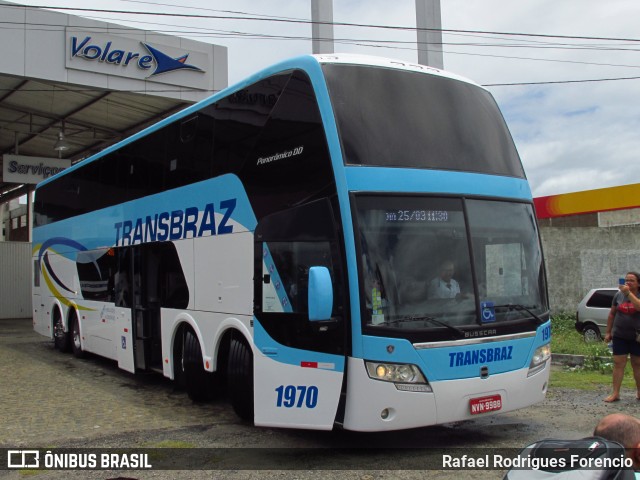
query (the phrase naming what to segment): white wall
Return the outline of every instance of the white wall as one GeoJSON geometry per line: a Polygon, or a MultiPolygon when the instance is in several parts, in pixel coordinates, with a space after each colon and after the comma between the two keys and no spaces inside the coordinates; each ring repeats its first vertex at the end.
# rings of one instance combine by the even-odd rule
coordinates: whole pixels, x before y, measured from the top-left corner
{"type": "Polygon", "coordinates": [[[0,319],[15,318],[31,318],[32,314],[31,283],[31,243],[23,242],[0,242],[0,319]]]}

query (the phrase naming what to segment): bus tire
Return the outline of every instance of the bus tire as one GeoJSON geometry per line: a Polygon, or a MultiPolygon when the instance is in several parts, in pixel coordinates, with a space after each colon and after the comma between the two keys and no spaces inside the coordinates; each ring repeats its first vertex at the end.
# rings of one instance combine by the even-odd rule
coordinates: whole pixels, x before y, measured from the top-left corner
{"type": "Polygon", "coordinates": [[[202,350],[197,337],[191,329],[187,329],[184,334],[185,335],[182,362],[185,388],[190,399],[195,402],[203,402],[212,399],[212,388],[211,375],[204,369],[203,362],[202,350]]]}
{"type": "Polygon", "coordinates": [[[73,313],[70,318],[69,323],[70,323],[71,341],[71,348],[75,357],[78,358],[82,358],[86,355],[82,347],[79,321],[77,315],[78,314],[73,313]]]}
{"type": "Polygon", "coordinates": [[[230,346],[227,375],[227,391],[233,408],[237,415],[244,420],[253,422],[254,418],[254,399],[253,376],[253,360],[251,350],[244,339],[232,338],[230,346]]]}
{"type": "Polygon", "coordinates": [[[174,373],[174,384],[176,389],[182,391],[186,391],[186,385],[184,369],[184,357],[183,353],[185,329],[184,327],[180,327],[176,335],[173,348],[173,353],[174,363],[173,367],[174,373]]]}
{"type": "Polygon", "coordinates": [[[53,329],[54,343],[54,347],[60,351],[65,353],[70,351],[70,331],[64,331],[64,323],[60,312],[57,308],[54,310],[53,329]]]}

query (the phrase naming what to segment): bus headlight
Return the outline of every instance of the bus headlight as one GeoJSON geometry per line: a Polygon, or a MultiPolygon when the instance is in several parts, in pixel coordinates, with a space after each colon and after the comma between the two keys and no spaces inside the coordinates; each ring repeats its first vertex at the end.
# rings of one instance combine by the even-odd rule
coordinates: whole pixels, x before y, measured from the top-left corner
{"type": "Polygon", "coordinates": [[[551,353],[550,344],[546,344],[541,346],[535,351],[529,366],[529,371],[527,376],[531,376],[535,374],[544,369],[547,361],[551,357],[551,353]]]}
{"type": "Polygon", "coordinates": [[[394,383],[398,390],[422,392],[430,392],[432,390],[421,371],[416,365],[410,364],[398,364],[375,362],[365,361],[367,372],[371,379],[394,383]]]}

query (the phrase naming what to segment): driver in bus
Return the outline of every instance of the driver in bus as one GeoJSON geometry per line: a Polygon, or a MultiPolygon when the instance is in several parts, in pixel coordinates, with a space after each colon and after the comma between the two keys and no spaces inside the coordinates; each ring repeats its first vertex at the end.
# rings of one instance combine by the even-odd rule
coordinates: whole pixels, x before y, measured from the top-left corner
{"type": "Polygon", "coordinates": [[[438,299],[453,299],[460,298],[460,287],[457,281],[453,277],[455,270],[453,262],[448,259],[441,264],[439,276],[431,280],[429,287],[429,298],[438,299]]]}

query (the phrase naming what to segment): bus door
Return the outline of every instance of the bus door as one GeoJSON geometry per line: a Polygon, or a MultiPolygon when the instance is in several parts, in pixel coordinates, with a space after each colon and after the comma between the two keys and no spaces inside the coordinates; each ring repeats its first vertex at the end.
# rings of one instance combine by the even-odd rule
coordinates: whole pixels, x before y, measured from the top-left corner
{"type": "Polygon", "coordinates": [[[261,220],[256,229],[255,257],[254,382],[254,423],[261,426],[302,427],[316,429],[331,429],[336,421],[340,422],[342,393],[348,342],[346,325],[343,260],[340,253],[337,231],[329,201],[324,200],[272,215],[261,220]],[[317,273],[325,274],[318,287],[317,273]],[[324,309],[324,313],[318,313],[318,308],[324,309]]]}
{"type": "Polygon", "coordinates": [[[159,256],[153,249],[153,245],[140,245],[137,246],[118,248],[118,267],[115,284],[115,295],[117,331],[116,339],[119,367],[131,372],[138,370],[162,370],[160,332],[160,305],[158,287],[159,256]]]}

